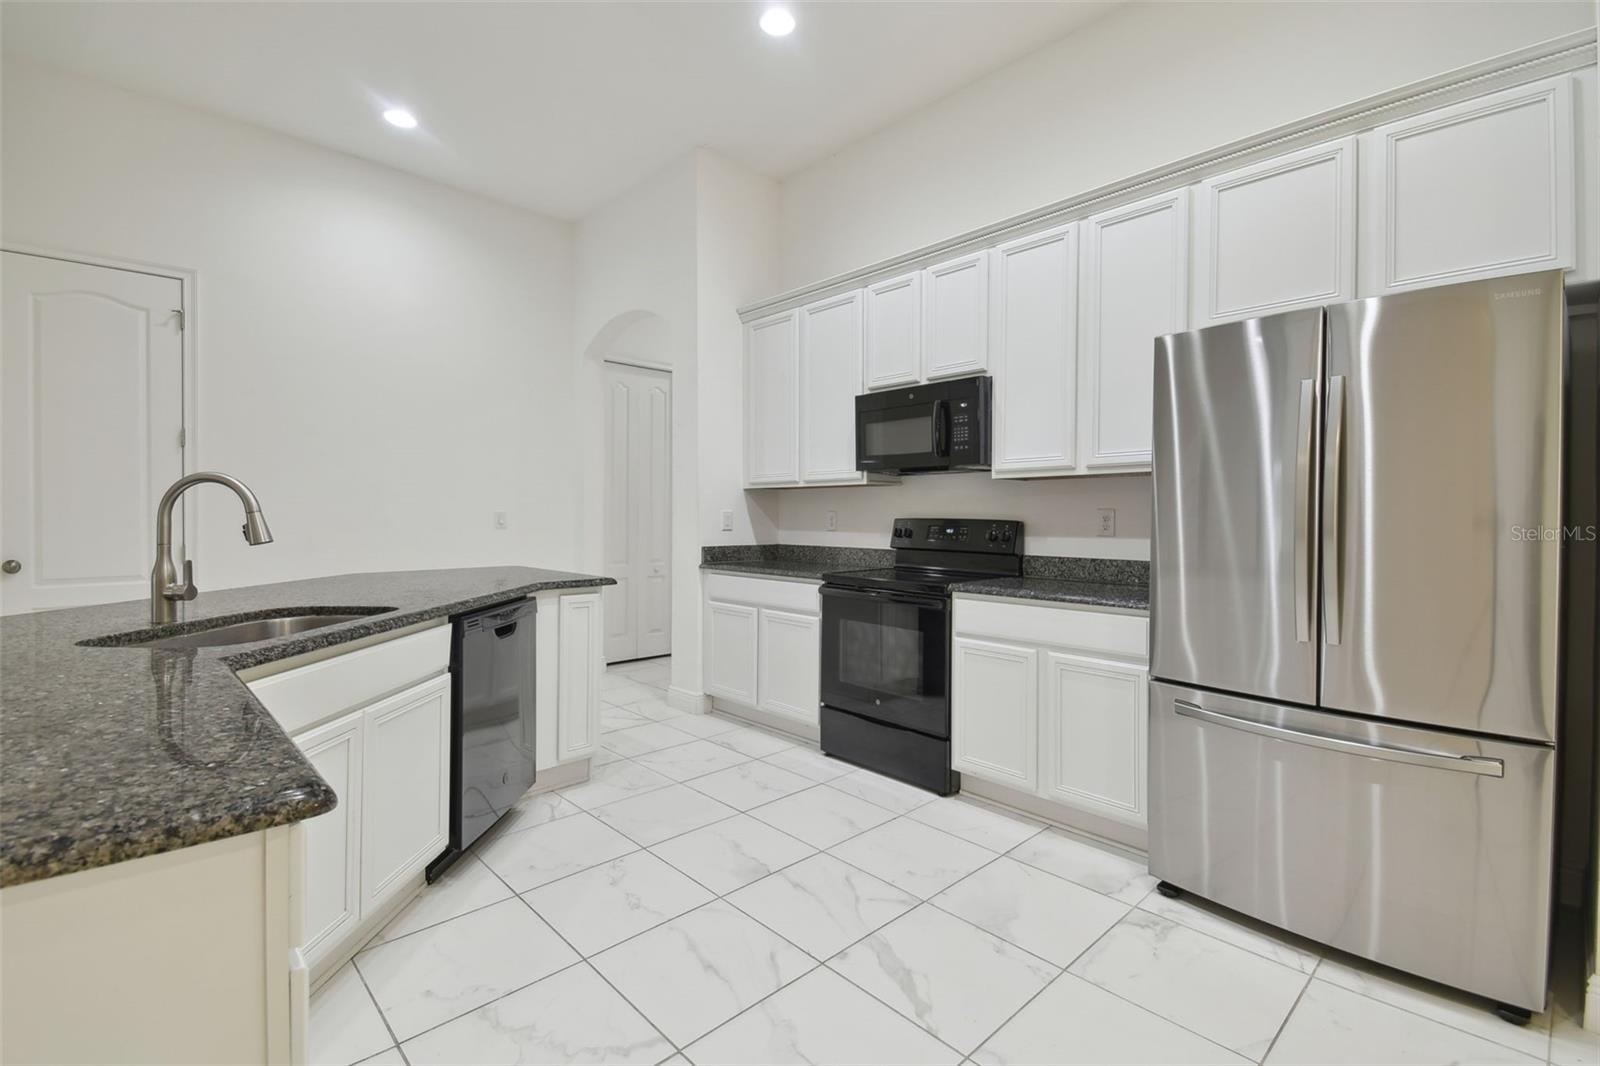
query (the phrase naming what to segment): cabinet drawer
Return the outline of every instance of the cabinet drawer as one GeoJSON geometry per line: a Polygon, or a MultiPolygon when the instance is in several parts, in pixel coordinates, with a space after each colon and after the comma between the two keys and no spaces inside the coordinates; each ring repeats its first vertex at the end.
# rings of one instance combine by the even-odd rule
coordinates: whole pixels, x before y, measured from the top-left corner
{"type": "Polygon", "coordinates": [[[959,635],[1086,650],[1142,662],[1147,657],[1148,619],[1142,616],[1121,614],[1067,605],[1038,605],[963,598],[955,597],[954,630],[959,635]]]}
{"type": "Polygon", "coordinates": [[[249,688],[289,735],[294,735],[326,719],[398,691],[449,669],[450,626],[439,626],[251,682],[249,688]]]}
{"type": "Polygon", "coordinates": [[[770,579],[707,572],[703,579],[704,596],[709,600],[742,603],[788,611],[815,614],[820,612],[818,596],[820,583],[800,580],[770,579]]]}

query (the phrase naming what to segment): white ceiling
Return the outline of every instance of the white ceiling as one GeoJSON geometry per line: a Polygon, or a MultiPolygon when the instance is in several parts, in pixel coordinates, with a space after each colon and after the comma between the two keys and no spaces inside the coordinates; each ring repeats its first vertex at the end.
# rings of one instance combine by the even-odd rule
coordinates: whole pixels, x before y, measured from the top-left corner
{"type": "Polygon", "coordinates": [[[5,51],[255,123],[479,193],[561,217],[580,217],[695,145],[708,147],[767,175],[785,177],[846,144],[1099,16],[1111,2],[909,2],[789,3],[800,24],[789,38],[769,38],[756,27],[763,4],[733,0],[723,3],[3,3],[5,51]],[[378,112],[392,104],[411,108],[422,126],[409,134],[386,126],[378,112]]]}

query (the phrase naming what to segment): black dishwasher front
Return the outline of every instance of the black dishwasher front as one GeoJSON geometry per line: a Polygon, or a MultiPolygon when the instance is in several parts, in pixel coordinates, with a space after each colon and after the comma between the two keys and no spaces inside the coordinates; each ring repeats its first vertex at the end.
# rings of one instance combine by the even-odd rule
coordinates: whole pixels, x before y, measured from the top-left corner
{"type": "Polygon", "coordinates": [[[451,658],[452,692],[452,785],[449,848],[427,868],[427,881],[432,882],[521,798],[535,782],[535,600],[529,598],[458,616],[453,622],[451,658]]]}

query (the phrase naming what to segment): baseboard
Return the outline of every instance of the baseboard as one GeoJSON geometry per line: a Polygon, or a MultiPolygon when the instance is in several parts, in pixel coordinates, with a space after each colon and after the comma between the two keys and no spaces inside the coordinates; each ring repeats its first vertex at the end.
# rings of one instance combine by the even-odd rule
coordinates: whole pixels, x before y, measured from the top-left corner
{"type": "Polygon", "coordinates": [[[691,713],[708,713],[712,708],[712,699],[703,693],[674,686],[667,689],[667,702],[675,708],[691,713]]]}
{"type": "Polygon", "coordinates": [[[564,787],[586,781],[590,775],[591,760],[586,757],[538,770],[535,783],[524,795],[534,794],[564,787]]]}
{"type": "Polygon", "coordinates": [[[736,718],[767,730],[814,745],[820,744],[820,728],[809,726],[791,719],[769,714],[744,705],[718,699],[707,699],[713,709],[730,717],[736,718]]]}
{"type": "Polygon", "coordinates": [[[1146,830],[1073,809],[1012,789],[962,774],[961,793],[1045,822],[1057,828],[1123,849],[1130,849],[1144,857],[1148,847],[1148,834],[1146,830]]]}

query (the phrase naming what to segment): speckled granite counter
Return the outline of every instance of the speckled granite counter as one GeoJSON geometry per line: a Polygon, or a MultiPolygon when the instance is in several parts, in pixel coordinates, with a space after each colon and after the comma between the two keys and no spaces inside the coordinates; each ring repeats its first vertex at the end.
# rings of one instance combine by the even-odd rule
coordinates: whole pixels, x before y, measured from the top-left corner
{"type": "Polygon", "coordinates": [[[612,585],[611,578],[519,567],[355,574],[211,592],[179,607],[184,621],[151,632],[145,600],[4,617],[0,623],[0,886],[23,883],[303,820],[333,808],[335,795],[234,672],[545,590],[612,585]],[[197,621],[282,616],[307,607],[384,607],[384,612],[296,635],[223,648],[169,651],[121,646],[80,647],[82,640],[127,632],[131,641],[202,628],[197,621]]]}
{"type": "Polygon", "coordinates": [[[766,544],[762,545],[703,546],[701,570],[706,570],[762,576],[820,579],[824,572],[893,566],[893,552],[889,549],[832,547],[814,545],[766,544]]]}
{"type": "Polygon", "coordinates": [[[1016,578],[981,579],[954,585],[951,591],[958,593],[1068,603],[1094,607],[1147,611],[1149,607],[1149,586],[1114,584],[1023,576],[1016,578]]]}

